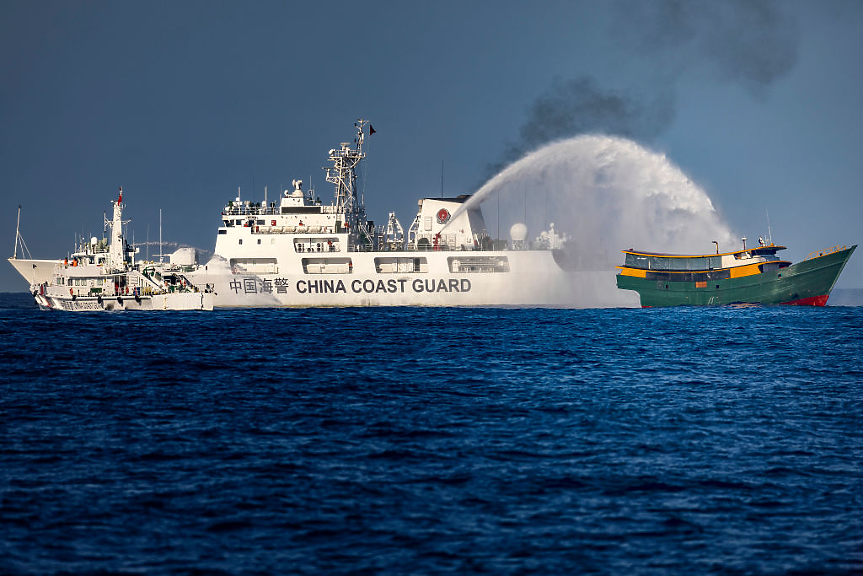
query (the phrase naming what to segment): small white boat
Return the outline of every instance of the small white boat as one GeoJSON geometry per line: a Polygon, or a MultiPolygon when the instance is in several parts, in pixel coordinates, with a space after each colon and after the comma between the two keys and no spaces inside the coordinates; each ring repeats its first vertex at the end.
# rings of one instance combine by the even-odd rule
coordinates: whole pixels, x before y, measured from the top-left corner
{"type": "Polygon", "coordinates": [[[196,266],[134,261],[137,249],[128,244],[122,232],[122,213],[124,206],[121,187],[117,201],[113,201],[113,220],[105,219],[106,228],[111,228],[110,238],[91,238],[89,242],[82,241],[70,256],[60,260],[17,259],[20,232],[16,231],[16,254],[8,260],[30,284],[30,290],[40,308],[72,311],[127,310],[213,310],[214,293],[208,286],[198,287],[186,278],[185,274],[194,270],[196,266]]]}

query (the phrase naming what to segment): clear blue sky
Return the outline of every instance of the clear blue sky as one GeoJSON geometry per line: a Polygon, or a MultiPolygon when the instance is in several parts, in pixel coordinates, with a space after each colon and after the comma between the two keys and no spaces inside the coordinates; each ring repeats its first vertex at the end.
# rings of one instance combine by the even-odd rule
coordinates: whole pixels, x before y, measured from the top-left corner
{"type": "MultiPolygon", "coordinates": [[[[370,118],[378,132],[369,142],[366,202],[371,217],[381,222],[394,209],[406,227],[415,213],[417,198],[439,193],[441,160],[445,161],[445,193],[471,193],[510,148],[527,149],[545,139],[585,130],[625,133],[664,153],[708,192],[730,228],[753,239],[766,230],[765,209],[769,209],[774,239],[790,248],[784,255],[796,261],[817,248],[863,241],[863,160],[863,74],[863,2],[674,2],[670,1],[558,2],[459,1],[455,2],[33,2],[1,0],[0,5],[0,210],[5,250],[11,255],[17,204],[23,204],[22,231],[34,258],[62,257],[71,249],[75,233],[101,233],[101,215],[123,184],[136,241],[158,238],[158,210],[162,207],[164,239],[212,249],[221,206],[242,187],[244,196],[260,200],[266,184],[271,194],[295,178],[310,179],[325,200],[333,193],[322,177],[327,150],[351,138],[356,117],[370,118]],[[562,122],[537,102],[577,111],[577,122],[562,122]],[[625,122],[602,108],[608,95],[623,103],[625,122]],[[533,130],[545,121],[552,130],[533,130]]],[[[853,257],[837,287],[863,287],[863,252],[853,257]]],[[[10,265],[0,266],[0,292],[27,289],[10,265]]]]}

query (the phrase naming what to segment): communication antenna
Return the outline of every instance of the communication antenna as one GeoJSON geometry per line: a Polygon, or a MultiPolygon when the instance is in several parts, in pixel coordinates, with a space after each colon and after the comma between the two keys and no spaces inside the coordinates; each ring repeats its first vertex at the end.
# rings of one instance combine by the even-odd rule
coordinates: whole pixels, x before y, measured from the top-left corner
{"type": "Polygon", "coordinates": [[[162,210],[160,207],[159,214],[159,249],[160,247],[159,254],[159,263],[163,263],[162,240],[162,210]]]}
{"type": "Polygon", "coordinates": [[[20,220],[21,204],[18,205],[17,218],[16,226],[15,245],[12,259],[17,259],[17,251],[19,234],[20,220]]]}
{"type": "MultiPolygon", "coordinates": [[[[350,237],[352,242],[363,241],[370,246],[375,246],[375,240],[369,232],[363,203],[364,193],[358,198],[358,193],[356,168],[365,156],[363,151],[364,135],[364,127],[370,123],[366,120],[360,119],[354,124],[357,129],[356,148],[351,148],[349,143],[341,143],[340,148],[330,150],[329,159],[333,165],[325,168],[326,172],[326,181],[334,184],[335,200],[334,204],[337,212],[345,215],[345,227],[350,230],[350,237]]],[[[368,179],[368,170],[365,170],[365,177],[363,181],[363,190],[368,179]]]]}
{"type": "MultiPolygon", "coordinates": [[[[12,258],[17,260],[17,249],[20,243],[22,250],[22,257],[24,257],[32,259],[32,256],[19,230],[20,223],[20,219],[21,205],[18,205],[18,222],[16,225],[16,241],[14,253],[12,258]]],[[[34,282],[30,282],[35,284],[35,279],[34,282]]]]}
{"type": "Polygon", "coordinates": [[[768,227],[768,241],[770,245],[773,245],[772,234],[772,232],[769,219],[769,213],[767,209],[765,209],[766,216],[768,227]]]}

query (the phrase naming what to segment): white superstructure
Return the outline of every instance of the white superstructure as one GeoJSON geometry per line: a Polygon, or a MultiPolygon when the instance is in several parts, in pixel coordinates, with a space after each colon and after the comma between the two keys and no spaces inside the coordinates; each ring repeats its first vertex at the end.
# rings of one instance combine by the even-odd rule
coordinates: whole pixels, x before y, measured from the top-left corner
{"type": "Polygon", "coordinates": [[[124,207],[122,187],[117,200],[113,202],[113,216],[111,220],[104,219],[105,229],[110,228],[110,236],[101,239],[94,237],[88,241],[82,240],[71,255],[60,260],[46,261],[18,259],[16,242],[16,254],[8,260],[30,283],[30,290],[40,308],[76,311],[141,309],[146,310],[213,310],[213,295],[209,288],[196,286],[183,275],[188,271],[194,270],[194,266],[135,261],[136,249],[128,244],[123,233],[122,211],[124,207]],[[51,270],[50,275],[45,273],[49,262],[51,270]],[[32,270],[40,270],[40,274],[28,274],[32,270]]]}
{"type": "Polygon", "coordinates": [[[421,199],[414,219],[406,235],[394,213],[389,214],[386,224],[378,227],[367,219],[362,199],[358,197],[356,169],[363,157],[366,120],[356,122],[357,136],[352,147],[347,142],[328,152],[331,166],[325,168],[327,181],[335,186],[333,202],[325,205],[313,192],[304,190],[302,181],[294,180],[292,189],[284,190],[277,201],[258,203],[236,197],[222,211],[213,260],[188,276],[199,286],[215,286],[215,306],[470,306],[579,305],[573,294],[579,283],[602,284],[591,290],[615,292],[612,273],[605,281],[566,274],[554,259],[564,240],[552,230],[542,233],[534,244],[518,237],[513,243],[493,240],[488,233],[479,207],[459,211],[469,196],[421,199]]]}

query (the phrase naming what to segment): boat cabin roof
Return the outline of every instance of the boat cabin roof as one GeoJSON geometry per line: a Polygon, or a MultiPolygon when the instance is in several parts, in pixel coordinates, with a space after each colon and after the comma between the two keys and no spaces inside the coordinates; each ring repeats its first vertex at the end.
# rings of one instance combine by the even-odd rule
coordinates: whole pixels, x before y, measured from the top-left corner
{"type": "Polygon", "coordinates": [[[471,196],[470,194],[464,194],[454,197],[426,197],[422,200],[434,200],[447,202],[462,203],[466,202],[471,196]]]}
{"type": "Polygon", "coordinates": [[[771,244],[770,245],[760,246],[727,252],[721,253],[695,254],[690,255],[661,253],[653,252],[639,251],[632,248],[628,250],[622,250],[623,253],[641,256],[671,258],[700,258],[730,255],[738,255],[747,253],[753,256],[775,255],[777,251],[788,249],[784,246],[771,244]]]}

